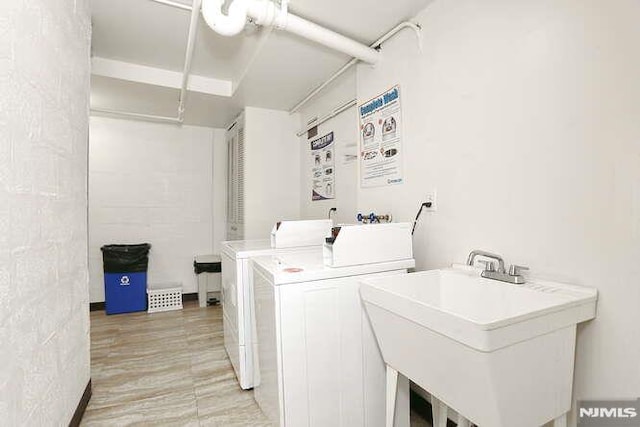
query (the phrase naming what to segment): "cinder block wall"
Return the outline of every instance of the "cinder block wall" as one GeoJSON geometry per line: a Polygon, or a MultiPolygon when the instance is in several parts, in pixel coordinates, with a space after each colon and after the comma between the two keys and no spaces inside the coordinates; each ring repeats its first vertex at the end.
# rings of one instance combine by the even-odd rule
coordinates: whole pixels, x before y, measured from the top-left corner
{"type": "MultiPolygon", "coordinates": [[[[180,282],[185,293],[197,292],[196,278],[193,268],[194,255],[213,253],[213,239],[214,233],[212,208],[221,205],[224,213],[225,196],[216,192],[222,182],[213,182],[213,143],[225,145],[223,140],[214,141],[215,130],[212,128],[143,122],[102,117],[91,117],[90,125],[89,175],[89,261],[91,302],[105,302],[104,291],[103,260],[100,248],[106,244],[127,244],[148,242],[152,245],[149,266],[148,284],[180,282]]],[[[226,162],[226,156],[214,159],[217,164],[226,162]]]]}
{"type": "Polygon", "coordinates": [[[87,158],[90,32],[89,0],[0,0],[0,424],[10,426],[24,425],[35,426],[68,424],[90,378],[87,254],[87,158]]]}

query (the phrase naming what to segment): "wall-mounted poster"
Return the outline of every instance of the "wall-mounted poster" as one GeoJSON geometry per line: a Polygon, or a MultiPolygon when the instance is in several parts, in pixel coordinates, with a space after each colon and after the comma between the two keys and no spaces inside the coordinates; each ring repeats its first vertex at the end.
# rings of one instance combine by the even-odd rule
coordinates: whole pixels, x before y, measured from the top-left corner
{"type": "Polygon", "coordinates": [[[401,114],[400,91],[399,86],[395,86],[380,95],[358,106],[360,127],[359,149],[360,165],[360,181],[361,187],[375,187],[403,183],[402,167],[401,128],[401,114]]]}
{"type": "Polygon", "coordinates": [[[312,201],[332,199],[335,199],[335,156],[334,133],[332,132],[310,142],[312,160],[311,164],[312,172],[312,201]]]}

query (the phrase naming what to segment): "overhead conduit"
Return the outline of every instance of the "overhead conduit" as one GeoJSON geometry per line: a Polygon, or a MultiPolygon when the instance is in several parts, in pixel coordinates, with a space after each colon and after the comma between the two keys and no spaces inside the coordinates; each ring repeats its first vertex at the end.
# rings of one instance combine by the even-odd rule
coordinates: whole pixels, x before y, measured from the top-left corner
{"type": "MultiPolygon", "coordinates": [[[[187,86],[194,49],[197,26],[197,16],[201,9],[204,20],[213,30],[222,35],[231,36],[239,34],[244,28],[249,17],[258,25],[268,26],[281,30],[285,30],[344,53],[354,58],[290,110],[293,114],[314,97],[325,87],[358,61],[374,64],[380,60],[381,54],[378,50],[380,44],[404,28],[415,29],[420,46],[420,26],[409,22],[403,22],[369,46],[363,44],[288,12],[288,0],[282,0],[280,9],[272,0],[233,0],[229,6],[227,13],[223,13],[224,0],[193,0],[192,6],[170,0],[152,0],[150,1],[191,11],[191,17],[181,89],[178,104],[178,117],[170,117],[119,111],[97,108],[91,108],[92,112],[129,117],[144,120],[159,121],[182,124],[184,120],[185,100],[187,93],[187,86]]],[[[355,104],[355,99],[342,106],[338,113],[355,104]]],[[[328,116],[335,117],[336,111],[328,116]]]]}
{"type": "Polygon", "coordinates": [[[233,0],[229,6],[227,14],[223,13],[224,0],[202,0],[202,12],[204,20],[213,30],[222,35],[232,36],[240,33],[245,25],[247,18],[251,18],[258,25],[270,26],[293,33],[351,56],[353,58],[326,81],[316,88],[290,110],[292,114],[299,110],[327,86],[359,61],[375,64],[380,60],[381,54],[378,50],[381,44],[405,28],[414,30],[421,50],[420,25],[407,21],[399,24],[368,47],[363,44],[309,21],[288,12],[288,0],[283,0],[280,9],[272,0],[233,0]]]}
{"type": "MultiPolygon", "coordinates": [[[[312,99],[316,96],[326,87],[358,62],[358,58],[353,58],[324,82],[317,87],[291,109],[289,114],[293,114],[298,111],[312,99]]],[[[406,21],[400,23],[373,43],[370,47],[379,48],[381,44],[393,37],[404,29],[410,29],[414,31],[417,39],[418,47],[419,51],[422,51],[421,25],[412,22],[406,21]]],[[[357,105],[357,99],[353,98],[321,118],[316,118],[303,129],[297,133],[298,138],[303,135],[313,128],[331,119],[352,107],[357,105]]]]}
{"type": "MultiPolygon", "coordinates": [[[[324,82],[314,89],[304,98],[291,108],[290,114],[296,113],[298,111],[307,103],[321,92],[326,87],[358,62],[358,58],[354,57],[324,82]]],[[[406,21],[399,24],[370,45],[373,48],[379,48],[380,45],[404,29],[410,29],[415,32],[417,39],[419,51],[422,51],[422,46],[421,29],[420,25],[407,21],[406,21]]]]}
{"type": "Polygon", "coordinates": [[[251,18],[257,25],[272,26],[277,29],[287,31],[339,51],[370,64],[374,64],[379,61],[381,54],[377,50],[288,12],[287,1],[283,0],[280,8],[270,0],[234,0],[229,6],[227,14],[223,13],[224,0],[202,0],[202,14],[204,19],[213,30],[222,35],[232,36],[241,32],[246,22],[247,18],[251,18]]]}
{"type": "Polygon", "coordinates": [[[91,107],[91,112],[97,113],[109,116],[119,116],[149,121],[160,122],[182,125],[184,121],[185,106],[187,94],[189,76],[194,53],[198,24],[199,12],[201,5],[201,0],[193,0],[193,6],[189,6],[174,2],[170,0],[151,0],[155,2],[191,11],[190,21],[185,56],[180,92],[178,100],[177,117],[172,117],[164,116],[106,109],[102,108],[91,107]]]}

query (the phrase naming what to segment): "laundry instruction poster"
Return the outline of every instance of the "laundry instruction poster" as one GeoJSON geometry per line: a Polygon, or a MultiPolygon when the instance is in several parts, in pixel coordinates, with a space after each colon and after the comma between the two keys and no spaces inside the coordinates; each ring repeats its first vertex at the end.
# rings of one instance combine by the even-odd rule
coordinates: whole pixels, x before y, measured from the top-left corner
{"type": "Polygon", "coordinates": [[[335,199],[335,156],[334,133],[332,132],[310,142],[311,147],[312,167],[312,201],[332,199],[335,199]]]}
{"type": "Polygon", "coordinates": [[[401,135],[401,113],[400,90],[399,86],[395,86],[374,98],[358,105],[360,130],[359,144],[360,182],[361,187],[376,187],[403,183],[401,135]]]}

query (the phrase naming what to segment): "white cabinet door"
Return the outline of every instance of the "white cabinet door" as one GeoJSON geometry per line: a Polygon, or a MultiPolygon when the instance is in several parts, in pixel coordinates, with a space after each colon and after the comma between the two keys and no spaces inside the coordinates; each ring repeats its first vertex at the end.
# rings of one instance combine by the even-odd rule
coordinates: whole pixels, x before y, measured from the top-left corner
{"type": "Polygon", "coordinates": [[[239,240],[243,238],[243,232],[245,195],[244,191],[245,183],[245,173],[244,169],[245,161],[244,120],[242,114],[228,130],[226,134],[227,150],[227,212],[227,240],[239,240]]]}
{"type": "Polygon", "coordinates": [[[405,270],[376,274],[278,286],[279,300],[281,355],[285,423],[286,427],[325,426],[329,425],[375,427],[384,425],[385,415],[385,366],[359,295],[359,280],[365,277],[404,273],[405,270]]]}

